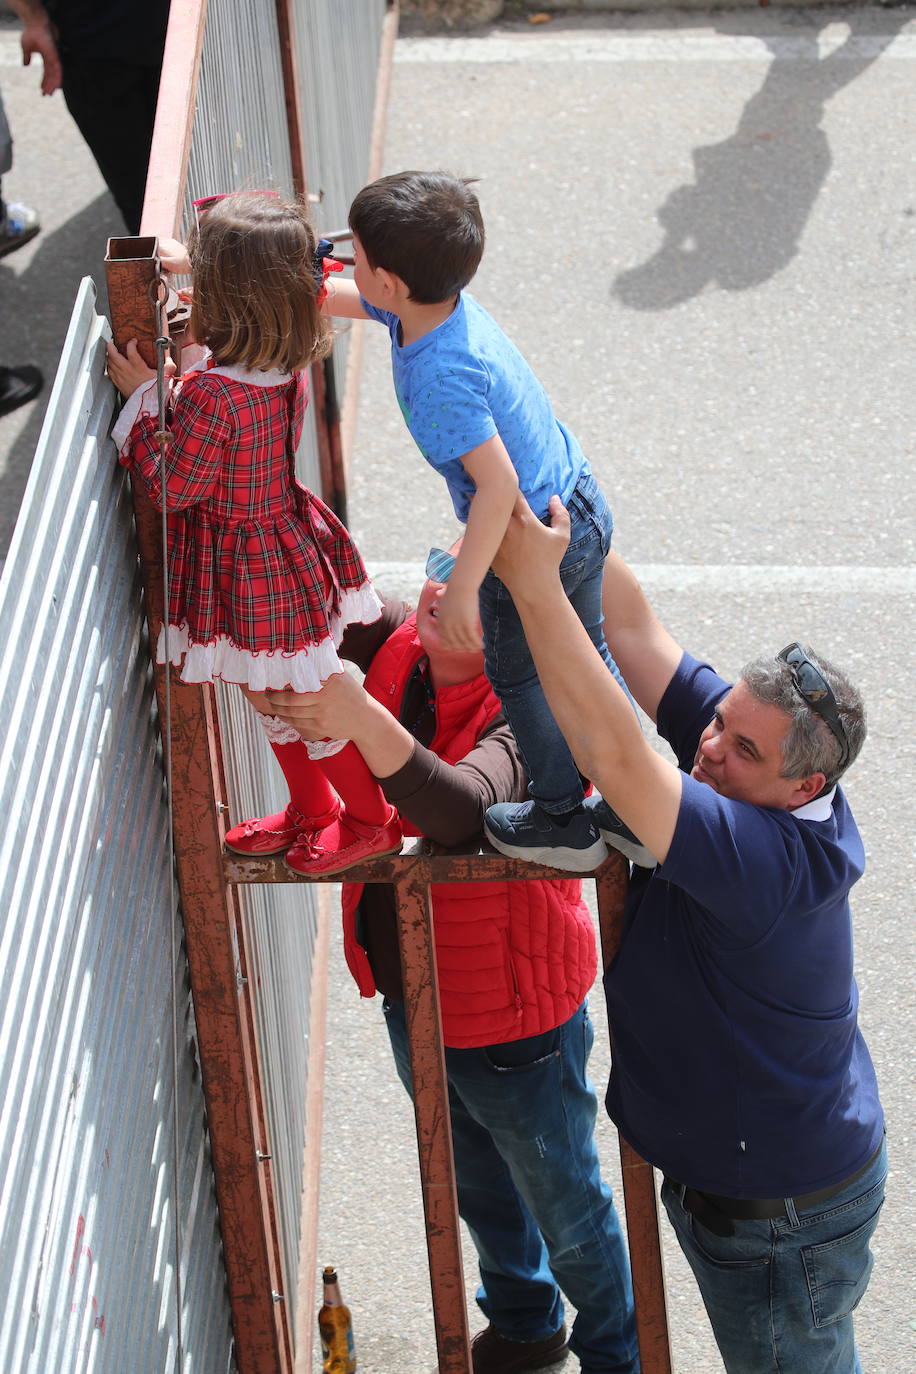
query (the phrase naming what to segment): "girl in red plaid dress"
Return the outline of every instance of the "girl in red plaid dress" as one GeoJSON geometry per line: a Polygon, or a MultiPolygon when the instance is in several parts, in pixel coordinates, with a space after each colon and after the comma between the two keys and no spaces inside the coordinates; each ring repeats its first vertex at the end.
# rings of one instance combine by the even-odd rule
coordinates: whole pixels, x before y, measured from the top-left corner
{"type": "MultiPolygon", "coordinates": [[[[347,530],[328,507],[295,479],[295,456],[308,399],[304,368],[329,351],[329,327],[320,313],[326,270],[304,211],[264,191],[225,196],[210,203],[188,248],[194,283],[190,331],[209,350],[205,363],[172,385],[164,479],[169,549],[168,654],[186,682],[229,681],[238,683],[255,708],[290,788],[290,803],[278,814],[246,821],[227,832],[226,845],[240,853],[258,855],[284,853],[294,871],[314,874],[338,872],[371,855],[395,852],[402,841],[397,818],[353,743],[346,741],[307,742],[271,712],[268,689],[319,692],[325,679],[344,670],[336,651],[348,623],[373,623],[381,607],[347,530]]],[[[108,343],[108,371],[127,401],[113,433],[123,463],[142,479],[155,505],[163,503],[155,378],[132,341],[123,355],[108,343]]],[[[158,660],[165,662],[165,628],[158,644],[158,660]]]]}

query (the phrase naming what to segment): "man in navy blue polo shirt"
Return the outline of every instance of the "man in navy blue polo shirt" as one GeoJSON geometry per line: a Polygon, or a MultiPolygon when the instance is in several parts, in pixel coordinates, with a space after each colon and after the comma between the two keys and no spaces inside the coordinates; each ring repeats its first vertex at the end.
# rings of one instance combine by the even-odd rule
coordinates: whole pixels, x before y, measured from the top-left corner
{"type": "Polygon", "coordinates": [[[633,871],[620,953],[604,979],[614,1052],[606,1105],[623,1136],[665,1175],[662,1199],[700,1288],[728,1374],[860,1374],[850,1315],[864,1293],[873,1265],[869,1245],[883,1200],[886,1171],[883,1118],[872,1061],[857,1026],[849,892],[865,866],[862,842],[838,780],[859,753],[866,731],[861,697],[843,673],[799,643],[748,665],[735,686],[684,652],[658,622],[633,575],[614,553],[608,560],[604,597],[608,645],[634,696],[675,751],[677,766],[657,754],[641,733],[627,700],[567,608],[557,573],[569,523],[555,497],[552,530],[519,510],[494,566],[516,601],[546,695],[581,770],[603,794],[590,803],[607,842],[618,843],[623,823],[657,863],[633,871]]]}

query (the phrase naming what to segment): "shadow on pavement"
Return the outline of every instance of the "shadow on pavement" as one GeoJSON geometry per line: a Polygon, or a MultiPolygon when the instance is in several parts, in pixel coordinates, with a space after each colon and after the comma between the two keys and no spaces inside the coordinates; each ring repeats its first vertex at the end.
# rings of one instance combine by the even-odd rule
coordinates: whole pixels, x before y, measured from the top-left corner
{"type": "MultiPolygon", "coordinates": [[[[880,33],[874,33],[874,18],[851,9],[842,13],[849,32],[842,45],[822,58],[818,50],[819,29],[836,22],[836,16],[807,13],[805,30],[793,35],[811,54],[779,57],[779,43],[758,35],[775,53],[761,89],[747,102],[735,133],[723,142],[694,149],[695,181],[674,189],[656,214],[666,236],[659,249],[644,264],[621,272],[612,283],[611,293],[630,309],[648,311],[671,309],[713,284],[728,291],[744,290],[766,281],[791,262],[832,163],[828,139],[820,125],[829,99],[873,64],[907,21],[908,12],[883,11],[880,33]],[[876,39],[869,54],[851,56],[848,50],[862,34],[876,39]]],[[[715,18],[717,32],[747,34],[745,17],[715,18]]]]}

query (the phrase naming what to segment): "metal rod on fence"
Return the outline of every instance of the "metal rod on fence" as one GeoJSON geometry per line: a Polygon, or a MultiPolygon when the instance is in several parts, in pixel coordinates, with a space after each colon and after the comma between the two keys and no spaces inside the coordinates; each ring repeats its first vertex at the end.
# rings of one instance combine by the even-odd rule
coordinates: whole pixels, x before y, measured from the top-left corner
{"type": "Polygon", "coordinates": [[[438,1357],[438,1374],[472,1374],[446,1076],[433,937],[428,867],[420,860],[411,875],[396,884],[399,940],[419,1156],[438,1357]]]}
{"type": "MultiPolygon", "coordinates": [[[[239,917],[237,897],[223,876],[220,806],[226,793],[219,751],[219,732],[213,686],[192,686],[173,680],[166,708],[166,668],[158,664],[155,677],[160,720],[170,717],[173,746],[172,793],[175,853],[214,1172],[240,1374],[292,1374],[292,1333],[273,1200],[273,1184],[249,989],[236,983],[237,960],[245,960],[245,931],[239,917]]],[[[136,321],[140,343],[151,341],[159,327],[149,307],[149,259],[156,259],[156,240],[146,238],[110,242],[108,288],[112,317],[131,329],[136,321]]],[[[163,565],[159,514],[139,482],[134,482],[134,514],[151,645],[156,644],[164,610],[163,565]]]]}
{"type": "MultiPolygon", "coordinates": [[[[627,1234],[634,1291],[635,1313],[642,1374],[671,1374],[672,1369],[665,1289],[653,1168],[623,1139],[619,1137],[623,1190],[627,1222],[627,1234]]],[[[626,882],[621,885],[620,865],[612,872],[607,863],[596,876],[603,969],[607,969],[616,957],[621,938],[626,882]]]]}

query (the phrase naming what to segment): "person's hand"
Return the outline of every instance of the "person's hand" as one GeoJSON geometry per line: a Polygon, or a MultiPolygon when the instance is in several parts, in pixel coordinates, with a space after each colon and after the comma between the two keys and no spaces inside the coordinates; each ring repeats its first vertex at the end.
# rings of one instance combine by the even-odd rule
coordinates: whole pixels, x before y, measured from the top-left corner
{"type": "Polygon", "coordinates": [[[347,672],[340,672],[327,679],[318,693],[299,693],[288,690],[269,690],[267,694],[275,714],[293,727],[306,740],[341,739],[354,738],[359,732],[359,719],[370,700],[360,683],[347,672]]]}
{"type": "MultiPolygon", "coordinates": [[[[138,388],[156,379],[156,371],[148,366],[138,351],[137,340],[132,338],[127,345],[125,354],[120,353],[112,341],[106,341],[108,375],[125,400],[138,388]]],[[[174,372],[174,364],[168,359],[165,366],[168,373],[171,362],[171,371],[174,372]]]]}
{"type": "Polygon", "coordinates": [[[570,532],[570,517],[559,497],[555,495],[550,498],[549,507],[551,526],[545,526],[533,513],[523,496],[517,500],[505,534],[492,563],[493,572],[514,594],[533,591],[538,581],[545,579],[555,580],[559,567],[568,547],[570,532]]]}
{"type": "Polygon", "coordinates": [[[476,592],[468,592],[449,581],[438,604],[436,627],[441,648],[446,651],[459,653],[480,652],[483,646],[479,614],[479,600],[476,592]]]}
{"type": "Polygon", "coordinates": [[[21,32],[20,39],[24,65],[30,65],[32,55],[37,54],[43,59],[43,73],[41,87],[42,95],[49,96],[62,87],[62,68],[54,32],[48,17],[44,15],[24,22],[21,32]]]}
{"type": "Polygon", "coordinates": [[[191,267],[187,247],[176,239],[168,237],[159,237],[158,242],[158,257],[163,270],[181,275],[191,274],[191,267]]]}

